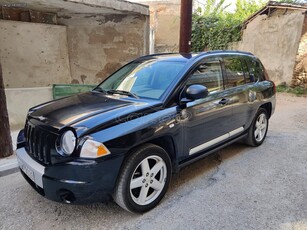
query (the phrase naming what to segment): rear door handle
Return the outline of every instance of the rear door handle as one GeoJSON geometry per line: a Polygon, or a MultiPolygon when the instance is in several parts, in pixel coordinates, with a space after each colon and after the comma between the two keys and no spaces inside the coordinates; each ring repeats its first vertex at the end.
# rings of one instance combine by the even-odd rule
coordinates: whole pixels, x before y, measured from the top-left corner
{"type": "Polygon", "coordinates": [[[219,104],[224,105],[225,105],[231,100],[229,99],[224,98],[220,100],[219,103],[219,104]]]}

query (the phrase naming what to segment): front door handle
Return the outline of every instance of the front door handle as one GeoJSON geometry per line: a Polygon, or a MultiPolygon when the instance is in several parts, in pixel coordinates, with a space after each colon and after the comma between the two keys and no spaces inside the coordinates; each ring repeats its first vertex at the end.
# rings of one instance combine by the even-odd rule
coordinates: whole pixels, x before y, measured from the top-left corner
{"type": "Polygon", "coordinates": [[[220,100],[219,103],[221,105],[225,105],[231,100],[229,99],[224,98],[220,100]]]}

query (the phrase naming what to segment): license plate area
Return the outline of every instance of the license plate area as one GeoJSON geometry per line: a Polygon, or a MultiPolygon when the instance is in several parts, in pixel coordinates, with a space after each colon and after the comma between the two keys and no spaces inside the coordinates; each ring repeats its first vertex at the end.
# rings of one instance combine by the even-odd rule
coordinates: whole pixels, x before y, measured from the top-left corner
{"type": "Polygon", "coordinates": [[[35,178],[34,173],[28,166],[24,164],[20,161],[19,160],[19,165],[22,171],[35,183],[35,178]]]}
{"type": "Polygon", "coordinates": [[[18,158],[18,163],[22,173],[26,177],[27,181],[35,187],[40,187],[41,189],[45,188],[43,186],[43,176],[45,171],[45,167],[37,162],[28,155],[24,148],[21,148],[16,150],[17,160],[18,158]]]}

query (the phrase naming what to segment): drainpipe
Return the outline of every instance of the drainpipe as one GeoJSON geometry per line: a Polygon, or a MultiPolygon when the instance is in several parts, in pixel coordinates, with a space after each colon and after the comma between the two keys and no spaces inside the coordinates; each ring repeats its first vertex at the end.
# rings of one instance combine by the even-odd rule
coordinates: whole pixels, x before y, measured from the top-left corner
{"type": "Polygon", "coordinates": [[[182,53],[190,53],[191,49],[191,40],[192,20],[192,0],[181,0],[181,8],[180,27],[180,33],[179,48],[179,52],[182,53]]]}

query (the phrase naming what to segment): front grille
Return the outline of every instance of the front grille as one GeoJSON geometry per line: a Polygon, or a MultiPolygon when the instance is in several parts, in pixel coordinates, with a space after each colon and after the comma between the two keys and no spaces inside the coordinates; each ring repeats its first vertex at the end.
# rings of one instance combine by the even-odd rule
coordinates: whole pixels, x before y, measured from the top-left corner
{"type": "Polygon", "coordinates": [[[25,126],[25,131],[26,145],[26,149],[30,156],[40,162],[46,165],[52,164],[51,163],[51,145],[53,140],[52,135],[38,126],[36,126],[33,124],[29,122],[27,122],[25,126]]]}

